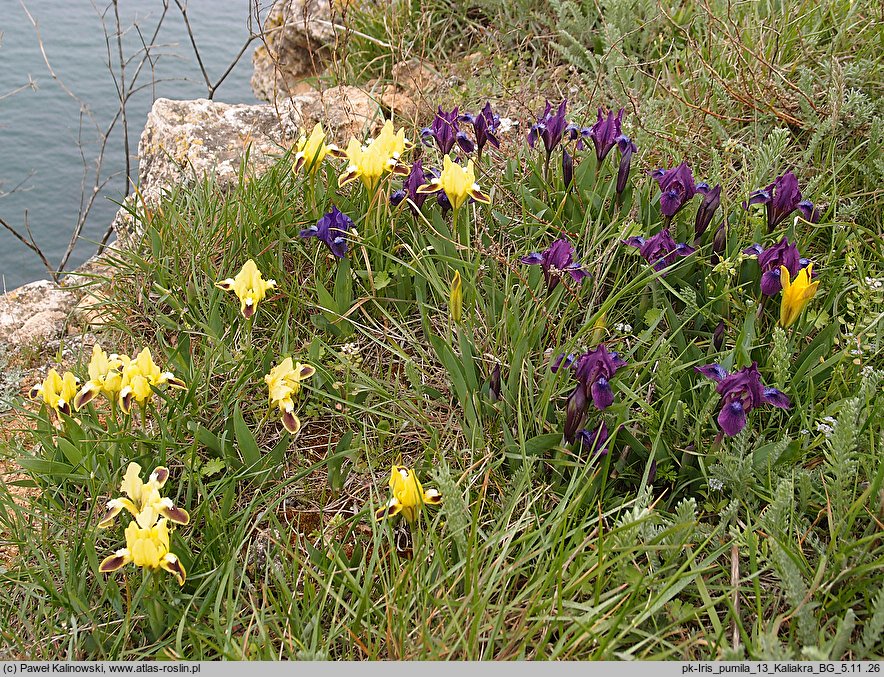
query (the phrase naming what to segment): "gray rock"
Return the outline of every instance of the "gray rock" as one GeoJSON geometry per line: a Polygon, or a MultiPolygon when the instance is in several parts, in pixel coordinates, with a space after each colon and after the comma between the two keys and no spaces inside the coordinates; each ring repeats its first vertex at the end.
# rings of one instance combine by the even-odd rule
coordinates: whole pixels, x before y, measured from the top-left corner
{"type": "Polygon", "coordinates": [[[335,36],[332,20],[332,0],[280,0],[274,4],[265,21],[263,44],[259,45],[253,54],[253,64],[252,89],[257,97],[270,102],[304,93],[313,88],[304,81],[323,72],[331,61],[335,36]]]}
{"type": "Polygon", "coordinates": [[[8,343],[15,346],[40,344],[57,338],[64,333],[68,317],[79,299],[79,294],[47,280],[41,280],[23,286],[0,296],[0,343],[8,343]]]}

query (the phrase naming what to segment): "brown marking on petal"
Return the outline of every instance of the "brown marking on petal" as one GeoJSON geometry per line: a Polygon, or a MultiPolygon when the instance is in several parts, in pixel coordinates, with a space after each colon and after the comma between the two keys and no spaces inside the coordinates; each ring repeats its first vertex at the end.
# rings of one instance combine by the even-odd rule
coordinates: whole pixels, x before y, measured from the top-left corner
{"type": "Polygon", "coordinates": [[[215,286],[223,290],[228,291],[232,291],[234,287],[235,281],[231,278],[230,278],[216,282],[215,286]]]}
{"type": "Polygon", "coordinates": [[[171,387],[178,389],[186,389],[187,387],[185,383],[182,379],[172,376],[167,378],[166,383],[171,387]]]}
{"type": "Polygon", "coordinates": [[[181,525],[187,525],[190,520],[189,514],[184,510],[173,505],[172,507],[161,507],[159,510],[160,515],[167,518],[172,522],[181,525]]]}
{"type": "Polygon", "coordinates": [[[336,146],[330,145],[327,148],[327,155],[334,157],[339,159],[347,157],[345,152],[336,146]]]}
{"type": "Polygon", "coordinates": [[[296,416],[291,412],[283,412],[282,417],[282,422],[286,430],[293,435],[299,431],[301,427],[301,423],[297,416],[296,416]]]}
{"type": "Polygon", "coordinates": [[[130,412],[132,402],[134,398],[134,393],[130,390],[125,395],[121,392],[119,399],[119,403],[120,407],[124,414],[129,414],[130,412]]]}
{"type": "Polygon", "coordinates": [[[121,550],[103,560],[99,566],[99,571],[102,573],[110,573],[120,569],[128,563],[131,559],[127,550],[121,550]]]}
{"type": "Polygon", "coordinates": [[[294,173],[298,173],[303,167],[305,163],[305,157],[303,153],[304,152],[300,152],[296,155],[293,169],[294,173]]]}
{"type": "Polygon", "coordinates": [[[401,163],[397,163],[390,172],[396,175],[400,175],[407,176],[410,172],[410,168],[406,165],[401,163]]]}
{"type": "Polygon", "coordinates": [[[183,586],[186,578],[186,572],[178,557],[172,553],[167,553],[160,562],[160,567],[167,571],[175,576],[180,586],[183,586]]]}
{"type": "Polygon", "coordinates": [[[32,387],[29,391],[29,399],[35,399],[41,396],[43,391],[42,384],[37,384],[32,387]]]}
{"type": "Polygon", "coordinates": [[[299,375],[299,379],[305,379],[311,377],[316,371],[314,367],[309,365],[303,365],[299,375]]]}
{"type": "Polygon", "coordinates": [[[162,487],[168,479],[169,475],[169,471],[166,467],[162,466],[157,466],[151,474],[151,478],[157,483],[158,487],[162,487]]]}
{"type": "Polygon", "coordinates": [[[65,402],[66,403],[61,403],[57,405],[57,410],[58,412],[67,416],[71,416],[72,412],[70,404],[65,402]]]}
{"type": "Polygon", "coordinates": [[[385,518],[392,517],[400,513],[403,507],[402,505],[397,499],[393,498],[387,505],[377,510],[375,514],[376,519],[380,520],[385,518]]]}
{"type": "Polygon", "coordinates": [[[242,304],[241,310],[243,315],[245,319],[250,319],[254,315],[256,308],[256,304],[253,303],[252,305],[242,304]]]}
{"type": "Polygon", "coordinates": [[[91,382],[86,384],[86,386],[78,392],[73,401],[74,408],[78,411],[97,396],[99,391],[91,382]]]}
{"type": "Polygon", "coordinates": [[[112,525],[115,518],[122,510],[124,506],[120,501],[112,501],[108,506],[105,513],[97,525],[98,528],[106,528],[112,525]]]}
{"type": "Polygon", "coordinates": [[[471,188],[468,193],[475,201],[483,203],[489,204],[491,201],[490,197],[486,195],[477,189],[471,188]]]}
{"type": "Polygon", "coordinates": [[[358,178],[358,169],[348,169],[339,179],[338,185],[341,187],[353,181],[358,178]]]}
{"type": "Polygon", "coordinates": [[[441,504],[442,499],[442,495],[438,490],[434,489],[427,489],[424,493],[423,500],[425,504],[430,505],[437,505],[441,504]]]}
{"type": "Polygon", "coordinates": [[[423,184],[417,188],[416,192],[419,194],[429,194],[441,191],[441,182],[437,179],[432,179],[429,183],[423,184]]]}

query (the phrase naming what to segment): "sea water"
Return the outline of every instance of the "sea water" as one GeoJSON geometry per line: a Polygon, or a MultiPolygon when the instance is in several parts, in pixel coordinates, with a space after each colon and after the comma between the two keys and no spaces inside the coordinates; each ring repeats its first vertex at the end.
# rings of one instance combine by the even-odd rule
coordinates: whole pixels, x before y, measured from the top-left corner
{"type": "MultiPolygon", "coordinates": [[[[101,136],[120,106],[117,85],[107,63],[109,58],[119,79],[119,59],[113,3],[107,0],[0,0],[0,218],[24,231],[25,215],[34,239],[53,267],[57,266],[70,241],[80,211],[93,192],[101,136]],[[62,84],[52,78],[41,53],[37,32],[28,18],[26,9],[37,23],[45,54],[62,84]]],[[[136,178],[138,141],[153,100],[159,97],[186,99],[207,97],[207,90],[176,1],[171,1],[152,50],[154,68],[145,63],[137,80],[138,91],[127,102],[131,172],[136,178]]],[[[213,82],[222,74],[249,36],[250,0],[186,0],[188,15],[204,66],[213,82]]],[[[67,269],[71,270],[92,255],[116,213],[120,200],[131,190],[126,176],[122,124],[118,121],[107,144],[101,169],[102,184],[67,269]]],[[[124,74],[128,85],[140,60],[138,50],[151,39],[163,10],[163,0],[118,0],[124,56],[131,59],[124,74]]],[[[0,292],[49,275],[40,259],[0,226],[0,292]]],[[[249,84],[253,43],[215,94],[215,100],[233,103],[256,103],[249,84]]]]}

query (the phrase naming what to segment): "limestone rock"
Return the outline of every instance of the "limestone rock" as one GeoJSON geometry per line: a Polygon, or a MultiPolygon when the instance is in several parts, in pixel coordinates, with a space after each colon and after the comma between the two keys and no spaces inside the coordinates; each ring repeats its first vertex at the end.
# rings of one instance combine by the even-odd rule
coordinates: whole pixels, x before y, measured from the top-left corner
{"type": "Polygon", "coordinates": [[[365,92],[353,86],[338,86],[322,91],[314,90],[308,93],[295,96],[279,106],[284,113],[284,118],[288,129],[302,128],[309,131],[317,122],[321,122],[324,128],[331,138],[344,148],[351,135],[360,139],[375,128],[380,126],[381,120],[377,103],[365,92]]]}
{"type": "Polygon", "coordinates": [[[332,21],[332,0],[280,0],[273,5],[264,23],[264,42],[257,47],[253,55],[254,70],[251,82],[253,91],[258,98],[271,102],[307,92],[312,88],[303,80],[322,73],[331,60],[335,34],[332,21]]]}
{"type": "MultiPolygon", "coordinates": [[[[265,104],[233,105],[203,99],[179,101],[161,98],[155,101],[148,117],[139,145],[139,191],[146,204],[155,204],[162,196],[163,190],[178,183],[213,174],[222,188],[237,180],[242,159],[249,150],[249,170],[260,173],[285,151],[285,142],[292,134],[273,107],[265,104]]],[[[114,227],[119,241],[124,242],[136,228],[128,209],[121,208],[114,220],[114,227]]],[[[131,195],[126,202],[131,205],[134,199],[131,195]]]]}
{"type": "Polygon", "coordinates": [[[59,337],[64,331],[68,316],[78,299],[78,294],[47,280],[41,280],[20,287],[0,297],[0,342],[7,342],[13,345],[33,344],[42,343],[59,337]]]}

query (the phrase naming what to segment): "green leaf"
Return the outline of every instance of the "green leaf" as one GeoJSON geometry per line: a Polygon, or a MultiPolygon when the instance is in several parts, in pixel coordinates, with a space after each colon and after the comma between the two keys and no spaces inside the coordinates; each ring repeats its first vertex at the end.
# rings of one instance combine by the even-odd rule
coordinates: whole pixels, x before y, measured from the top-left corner
{"type": "Polygon", "coordinates": [[[234,428],[234,432],[239,450],[246,466],[255,467],[260,462],[262,457],[257,443],[254,436],[244,420],[239,403],[235,405],[233,418],[234,428]]]}
{"type": "Polygon", "coordinates": [[[226,468],[226,464],[221,458],[213,458],[202,465],[200,469],[200,474],[203,478],[210,477],[220,472],[226,468]]]}
{"type": "MultiPolygon", "coordinates": [[[[73,467],[68,464],[61,462],[35,458],[36,457],[25,457],[18,460],[19,465],[24,469],[40,475],[47,475],[65,478],[73,478],[73,467]]],[[[85,475],[79,475],[75,477],[85,480],[85,475]]]]}
{"type": "Polygon", "coordinates": [[[556,433],[541,434],[526,440],[522,449],[526,456],[537,456],[559,445],[563,438],[561,431],[556,433]]]}
{"type": "Polygon", "coordinates": [[[64,456],[71,465],[75,467],[81,465],[83,458],[83,454],[78,447],[78,446],[63,438],[58,438],[58,447],[64,456]]]}

